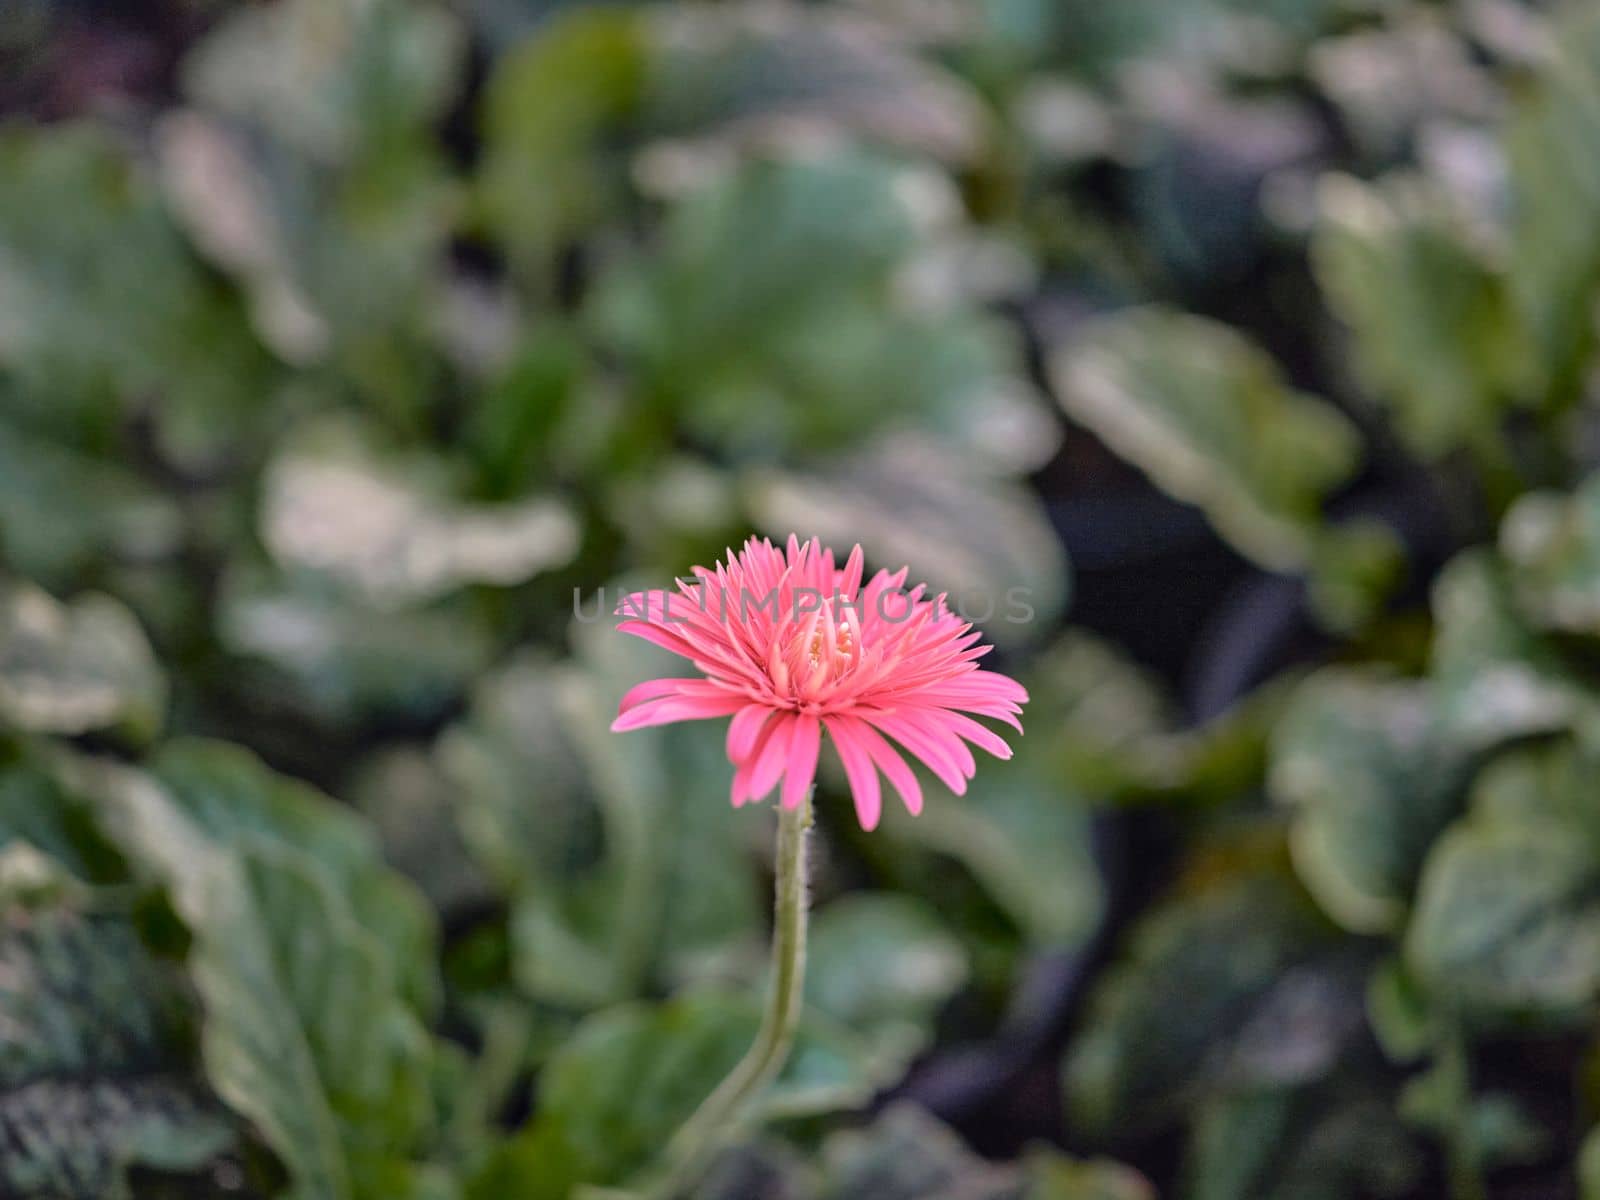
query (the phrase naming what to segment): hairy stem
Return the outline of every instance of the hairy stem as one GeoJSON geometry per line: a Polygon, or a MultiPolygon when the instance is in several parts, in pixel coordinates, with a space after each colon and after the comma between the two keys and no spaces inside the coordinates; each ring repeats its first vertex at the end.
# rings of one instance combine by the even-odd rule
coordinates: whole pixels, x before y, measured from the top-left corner
{"type": "Polygon", "coordinates": [[[810,796],[794,809],[779,809],[776,854],[775,909],[771,986],[761,1025],[754,1043],[735,1067],[707,1097],[674,1136],[666,1149],[665,1171],[660,1183],[646,1190],[649,1200],[675,1200],[695,1183],[717,1153],[738,1130],[752,1100],[776,1077],[791,1052],[802,1008],[808,914],[807,875],[807,837],[812,822],[810,796]]]}

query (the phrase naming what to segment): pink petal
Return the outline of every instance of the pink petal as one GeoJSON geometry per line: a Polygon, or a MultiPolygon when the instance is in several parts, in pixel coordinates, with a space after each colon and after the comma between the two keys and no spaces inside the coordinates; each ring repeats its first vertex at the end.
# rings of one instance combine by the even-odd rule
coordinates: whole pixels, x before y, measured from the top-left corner
{"type": "Polygon", "coordinates": [[[749,779],[749,794],[752,799],[759,801],[769,794],[777,783],[788,761],[788,754],[796,723],[795,718],[788,714],[779,714],[769,727],[770,731],[760,751],[752,758],[749,779]]]}
{"type": "Polygon", "coordinates": [[[852,602],[856,599],[862,580],[864,564],[864,557],[861,545],[856,543],[850,554],[842,573],[839,585],[839,591],[846,600],[852,602]]]}
{"type": "Polygon", "coordinates": [[[789,749],[781,801],[784,808],[793,809],[803,801],[814,781],[820,746],[820,723],[815,716],[801,714],[794,719],[794,731],[789,749]]]}
{"type": "Polygon", "coordinates": [[[825,723],[844,767],[861,827],[868,832],[877,827],[881,814],[881,797],[879,776],[868,752],[846,720],[828,718],[825,723]]]}
{"type": "Polygon", "coordinates": [[[755,735],[748,754],[737,764],[731,787],[730,799],[734,807],[740,807],[752,798],[750,786],[754,770],[774,732],[782,727],[782,721],[774,721],[762,725],[755,735]]]}
{"type": "Polygon", "coordinates": [[[678,633],[641,620],[630,620],[619,623],[617,627],[619,631],[637,636],[675,654],[688,658],[694,657],[693,649],[678,633]]]}
{"type": "Polygon", "coordinates": [[[963,738],[1001,760],[1010,760],[1013,752],[1007,743],[990,729],[962,714],[945,710],[938,715],[937,720],[958,736],[963,738]]]}
{"type": "Polygon", "coordinates": [[[921,789],[914,773],[896,751],[864,720],[853,717],[839,718],[856,738],[900,795],[908,810],[914,815],[921,812],[923,802],[921,789]]]}
{"type": "MultiPolygon", "coordinates": [[[[964,771],[964,764],[934,732],[914,722],[886,714],[866,718],[873,725],[899,742],[905,749],[922,762],[957,796],[965,793],[968,775],[964,771]]],[[[962,746],[967,762],[971,761],[970,753],[962,746]]]]}
{"type": "Polygon", "coordinates": [[[950,681],[947,687],[951,692],[977,699],[1001,699],[1017,704],[1027,703],[1029,697],[1025,688],[1014,680],[997,672],[989,670],[973,670],[968,673],[950,681]]]}
{"type": "Polygon", "coordinates": [[[640,683],[625,693],[619,704],[619,715],[628,711],[645,701],[680,692],[683,684],[690,681],[680,678],[661,678],[640,683]]]}
{"type": "Polygon", "coordinates": [[[649,623],[653,615],[658,618],[665,604],[660,590],[648,589],[625,594],[620,599],[613,614],[649,623]]]}
{"type": "Polygon", "coordinates": [[[766,705],[750,703],[737,712],[730,723],[727,738],[727,751],[730,762],[738,764],[749,758],[758,737],[774,710],[766,705]]]}
{"type": "Polygon", "coordinates": [[[669,698],[641,705],[619,716],[611,725],[612,732],[624,732],[636,729],[687,720],[703,719],[724,716],[738,711],[746,702],[741,698],[729,695],[724,697],[686,698],[669,698]]]}

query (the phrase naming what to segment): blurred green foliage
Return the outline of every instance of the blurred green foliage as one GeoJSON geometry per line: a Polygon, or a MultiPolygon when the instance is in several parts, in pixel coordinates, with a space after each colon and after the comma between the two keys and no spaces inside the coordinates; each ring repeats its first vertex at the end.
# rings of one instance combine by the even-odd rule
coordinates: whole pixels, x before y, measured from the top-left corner
{"type": "Polygon", "coordinates": [[[796,1057],[698,1196],[743,1200],[1217,1200],[1510,1195],[1513,1183],[1600,1200],[1600,833],[1588,784],[1600,753],[1600,519],[1595,422],[1600,230],[1600,13],[1581,1],[1201,0],[597,4],[532,0],[187,0],[105,19],[37,0],[0,24],[0,810],[0,1192],[40,1200],[237,1195],[305,1200],[563,1200],[627,1187],[750,1039],[764,958],[767,815],[727,810],[720,730],[606,731],[622,690],[669,667],[595,618],[621,579],[659,583],[753,531],[855,542],[981,611],[1024,595],[1032,617],[985,627],[1034,696],[1016,757],[869,836],[854,828],[839,772],[822,779],[808,1018],[796,1057]],[[1063,473],[1113,457],[1201,515],[1245,561],[1303,583],[1320,646],[1200,727],[1114,645],[1066,624],[1072,575],[1046,505],[1077,494],[1063,473]],[[984,1160],[924,1109],[929,1079],[966,1079],[965,1125],[1009,1160],[984,1160]],[[971,1116],[1013,1092],[1038,1114],[1022,1141],[971,1116]],[[92,82],[119,42],[159,45],[150,74],[92,82]],[[1390,479],[1407,481],[1399,505],[1362,503],[1390,479]]]}

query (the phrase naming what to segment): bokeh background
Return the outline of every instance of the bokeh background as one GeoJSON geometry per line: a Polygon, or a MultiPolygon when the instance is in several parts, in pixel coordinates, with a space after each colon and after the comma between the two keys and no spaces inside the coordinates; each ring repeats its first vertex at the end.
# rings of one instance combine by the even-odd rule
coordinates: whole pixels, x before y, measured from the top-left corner
{"type": "Polygon", "coordinates": [[[1600,1199],[1600,804],[1600,388],[1600,9],[1582,0],[864,0],[619,4],[510,0],[2,0],[0,62],[0,1195],[37,1200],[581,1200],[632,1183],[754,1032],[769,908],[771,811],[730,811],[719,728],[606,732],[625,686],[671,669],[594,617],[622,582],[658,586],[751,535],[813,535],[952,592],[1034,694],[1017,757],[863,835],[835,769],[821,783],[808,1018],[798,1056],[694,1200],[1600,1199]]]}

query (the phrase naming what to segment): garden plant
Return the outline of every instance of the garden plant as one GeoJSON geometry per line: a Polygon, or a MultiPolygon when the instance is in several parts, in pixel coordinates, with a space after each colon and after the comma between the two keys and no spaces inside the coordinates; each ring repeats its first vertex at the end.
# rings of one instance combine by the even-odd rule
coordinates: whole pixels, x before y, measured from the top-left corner
{"type": "Polygon", "coordinates": [[[66,1200],[1600,1200],[1600,5],[1537,0],[9,0],[0,7],[0,1198],[66,1200]]]}

